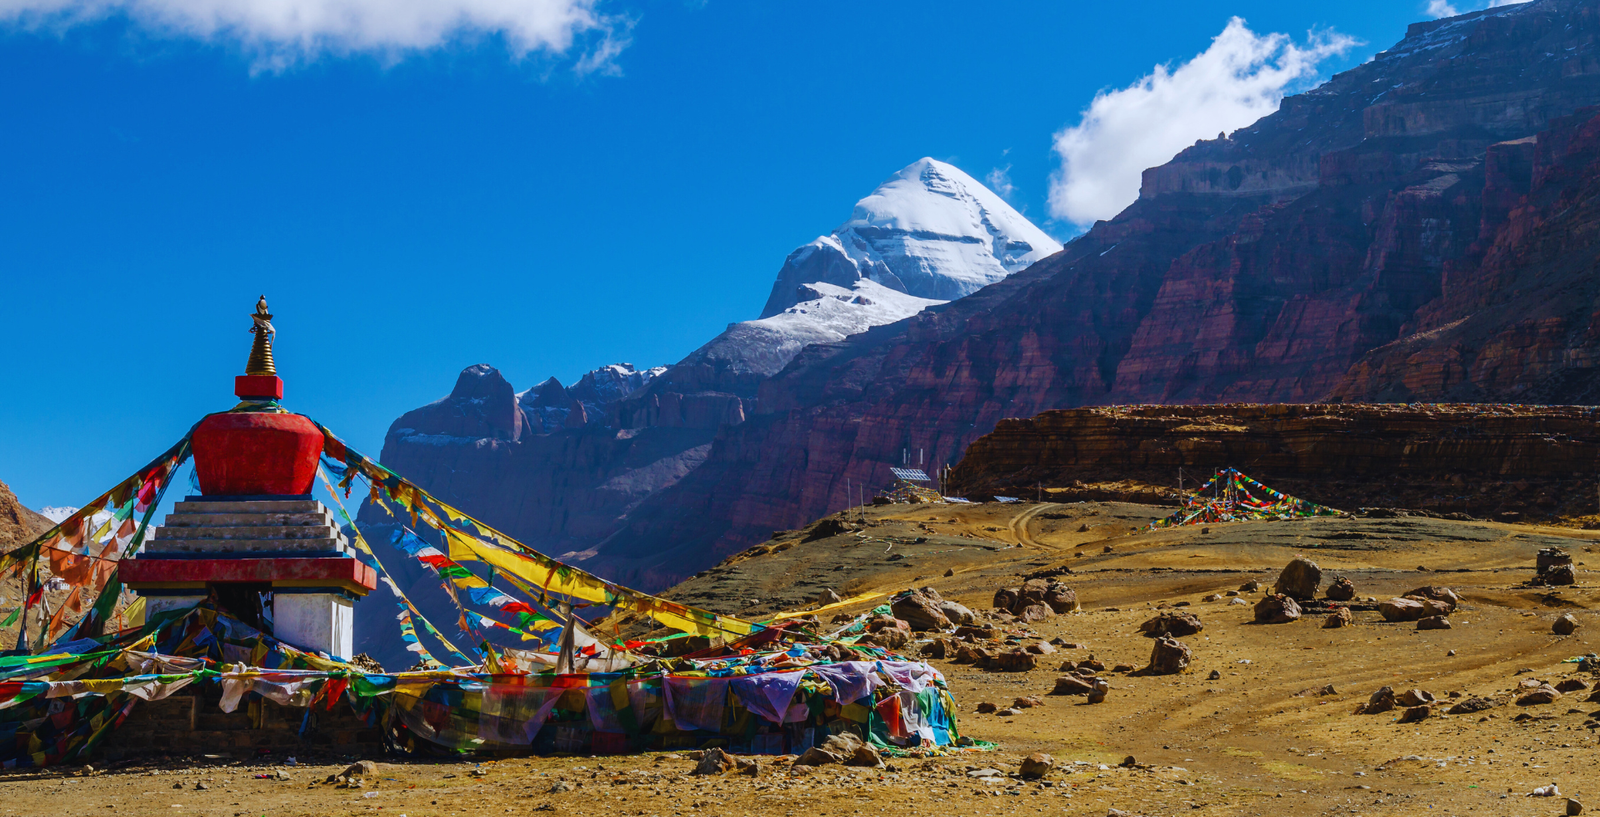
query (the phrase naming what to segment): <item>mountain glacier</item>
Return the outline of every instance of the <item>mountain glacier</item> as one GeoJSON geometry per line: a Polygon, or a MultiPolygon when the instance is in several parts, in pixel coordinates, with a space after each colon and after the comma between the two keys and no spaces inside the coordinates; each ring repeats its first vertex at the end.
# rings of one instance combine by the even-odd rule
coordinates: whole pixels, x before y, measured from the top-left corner
{"type": "Polygon", "coordinates": [[[683,361],[768,376],[780,370],[808,344],[837,341],[875,326],[899,321],[927,307],[963,297],[1062,249],[1060,245],[977,180],[948,163],[924,157],[896,173],[856,204],[849,219],[831,232],[793,251],[784,262],[759,319],[736,323],[683,361]]]}

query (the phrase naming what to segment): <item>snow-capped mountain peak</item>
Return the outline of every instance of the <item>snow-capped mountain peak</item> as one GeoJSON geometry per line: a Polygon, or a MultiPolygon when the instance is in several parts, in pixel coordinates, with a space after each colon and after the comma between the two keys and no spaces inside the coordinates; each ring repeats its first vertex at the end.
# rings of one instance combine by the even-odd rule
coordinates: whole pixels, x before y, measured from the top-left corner
{"type": "Polygon", "coordinates": [[[923,299],[946,301],[965,296],[1059,250],[1061,246],[987,187],[953,165],[925,157],[899,171],[854,206],[850,219],[832,232],[792,252],[779,274],[761,318],[777,315],[801,300],[799,287],[818,281],[850,288],[856,280],[870,279],[886,287],[923,299]]]}

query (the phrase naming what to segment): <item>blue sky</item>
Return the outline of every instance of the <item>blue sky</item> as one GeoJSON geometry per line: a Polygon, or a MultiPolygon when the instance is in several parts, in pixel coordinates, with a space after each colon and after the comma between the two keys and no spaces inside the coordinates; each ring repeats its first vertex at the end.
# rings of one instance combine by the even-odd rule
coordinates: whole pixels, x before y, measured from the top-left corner
{"type": "Polygon", "coordinates": [[[897,169],[925,155],[948,160],[979,178],[1008,165],[1014,205],[1061,239],[1077,229],[1049,218],[1049,176],[1060,167],[1051,137],[1077,122],[1098,91],[1126,87],[1162,63],[1180,64],[1206,49],[1236,15],[1258,34],[1333,30],[1365,42],[1317,64],[1322,76],[1364,61],[1426,16],[1423,2],[1243,2],[1129,3],[599,0],[605,25],[580,32],[569,48],[529,42],[525,33],[445,31],[443,44],[382,43],[385,32],[346,33],[287,48],[243,24],[217,32],[158,18],[163,0],[129,0],[132,18],[0,18],[0,422],[0,475],[29,506],[83,503],[173,442],[205,412],[228,408],[249,344],[247,312],[264,292],[278,317],[277,353],[290,407],[319,419],[374,456],[395,416],[447,393],[461,367],[484,361],[499,367],[519,390],[553,374],[565,381],[606,362],[672,363],[734,321],[756,317],[785,254],[847,218],[852,204],[897,169]]]}

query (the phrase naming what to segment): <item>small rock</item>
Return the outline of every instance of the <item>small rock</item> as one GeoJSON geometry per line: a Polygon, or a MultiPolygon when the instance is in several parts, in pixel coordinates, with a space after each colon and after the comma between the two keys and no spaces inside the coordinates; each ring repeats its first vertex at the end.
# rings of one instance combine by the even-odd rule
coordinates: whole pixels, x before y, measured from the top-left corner
{"type": "Polygon", "coordinates": [[[1566,802],[1566,808],[1565,812],[1568,817],[1575,817],[1582,814],[1584,810],[1583,804],[1574,798],[1568,798],[1566,802]]]}
{"type": "Polygon", "coordinates": [[[1301,615],[1301,608],[1294,598],[1281,594],[1274,593],[1264,596],[1254,607],[1254,620],[1259,623],[1276,624],[1287,623],[1297,620],[1301,615]]]}
{"type": "Polygon", "coordinates": [[[1157,639],[1153,647],[1149,666],[1146,671],[1150,674],[1165,675],[1180,673],[1188,667],[1193,651],[1182,642],[1166,636],[1157,639]]]}
{"type": "Polygon", "coordinates": [[[1322,626],[1325,629],[1332,629],[1345,627],[1350,625],[1353,620],[1353,616],[1348,608],[1340,607],[1327,616],[1322,626]]]}
{"type": "Polygon", "coordinates": [[[720,748],[713,747],[704,751],[696,767],[691,773],[695,775],[719,775],[727,771],[735,765],[732,758],[720,748]]]}
{"type": "Polygon", "coordinates": [[[1245,599],[1236,597],[1230,600],[1229,605],[1247,605],[1248,603],[1245,599]]]}
{"type": "Polygon", "coordinates": [[[1244,593],[1252,593],[1260,590],[1260,582],[1253,579],[1242,584],[1238,589],[1239,592],[1244,593]]]}
{"type": "Polygon", "coordinates": [[[1580,678],[1570,677],[1554,685],[1554,688],[1565,694],[1567,693],[1580,692],[1589,689],[1589,684],[1580,678]]]}
{"type": "Polygon", "coordinates": [[[1222,677],[1220,671],[1214,669],[1210,672],[1208,676],[1208,680],[1220,680],[1222,677]]]}
{"type": "Polygon", "coordinates": [[[1371,695],[1368,702],[1357,709],[1357,714],[1379,714],[1393,710],[1396,706],[1396,697],[1392,688],[1388,686],[1384,686],[1371,695]]]}
{"type": "Polygon", "coordinates": [[[1451,623],[1445,616],[1432,616],[1418,621],[1416,628],[1418,630],[1447,630],[1452,629],[1451,623]]]}
{"type": "Polygon", "coordinates": [[[566,780],[557,780],[548,788],[548,793],[566,793],[574,790],[574,786],[566,780]]]}
{"type": "Polygon", "coordinates": [[[1566,613],[1556,619],[1552,626],[1552,632],[1559,635],[1572,635],[1580,625],[1576,618],[1571,613],[1566,613]]]}
{"type": "Polygon", "coordinates": [[[1334,601],[1349,601],[1355,599],[1356,591],[1353,584],[1348,578],[1339,576],[1331,583],[1325,593],[1326,599],[1334,601]]]}
{"type": "Polygon", "coordinates": [[[1010,707],[997,711],[997,716],[1008,717],[1020,714],[1020,710],[1010,707]]]}
{"type": "Polygon", "coordinates": [[[1132,672],[1136,670],[1136,667],[1132,664],[1120,663],[1115,665],[1111,668],[1113,672],[1124,673],[1132,672]]]}
{"type": "Polygon", "coordinates": [[[1219,601],[1224,597],[1219,593],[1214,593],[1204,596],[1202,599],[1203,602],[1214,602],[1219,601]]]}
{"type": "Polygon", "coordinates": [[[1435,601],[1448,605],[1446,613],[1455,611],[1460,601],[1459,595],[1449,588],[1440,586],[1423,586],[1401,594],[1406,597],[1423,599],[1435,601]]]}
{"type": "Polygon", "coordinates": [[[1531,691],[1517,698],[1517,705],[1525,706],[1547,704],[1552,703],[1561,698],[1564,694],[1547,684],[1540,684],[1531,691]]]}
{"type": "Polygon", "coordinates": [[[1448,709],[1446,713],[1451,715],[1470,714],[1493,708],[1498,705],[1494,700],[1482,697],[1470,697],[1455,704],[1448,709]]]}
{"type": "Polygon", "coordinates": [[[1076,675],[1070,674],[1058,677],[1050,694],[1055,695],[1086,695],[1094,690],[1094,682],[1076,675]]]}
{"type": "Polygon", "coordinates": [[[1556,565],[1541,575],[1542,580],[1548,585],[1557,586],[1569,586],[1575,584],[1575,571],[1571,564],[1556,565]]]}
{"type": "Polygon", "coordinates": [[[1204,629],[1203,625],[1195,614],[1184,612],[1163,612],[1141,624],[1139,629],[1146,637],[1155,638],[1163,636],[1182,637],[1195,634],[1204,629]]]}
{"type": "Polygon", "coordinates": [[[1098,678],[1093,681],[1093,687],[1086,697],[1089,704],[1099,704],[1104,702],[1110,689],[1109,683],[1103,679],[1098,678]]]}
{"type": "Polygon", "coordinates": [[[1017,709],[1024,709],[1038,707],[1043,705],[1042,699],[1032,696],[1026,697],[1019,697],[1015,699],[1012,706],[1017,709]]]}
{"type": "Polygon", "coordinates": [[[379,770],[378,764],[370,760],[360,760],[348,767],[339,775],[348,778],[356,778],[377,777],[379,770]]]}
{"type": "Polygon", "coordinates": [[[991,714],[998,711],[998,706],[991,702],[982,702],[977,705],[976,710],[976,714],[991,714]]]}
{"type": "Polygon", "coordinates": [[[1413,707],[1436,702],[1435,696],[1428,692],[1420,689],[1411,689],[1394,697],[1398,706],[1413,707]]]}
{"type": "Polygon", "coordinates": [[[1397,722],[1402,724],[1418,722],[1427,718],[1431,715],[1431,707],[1427,705],[1421,705],[1407,708],[1397,722]]]}
{"type": "Polygon", "coordinates": [[[1034,752],[1022,760],[1019,771],[1022,777],[1032,779],[1044,777],[1054,766],[1054,761],[1051,755],[1041,752],[1034,752]]]}

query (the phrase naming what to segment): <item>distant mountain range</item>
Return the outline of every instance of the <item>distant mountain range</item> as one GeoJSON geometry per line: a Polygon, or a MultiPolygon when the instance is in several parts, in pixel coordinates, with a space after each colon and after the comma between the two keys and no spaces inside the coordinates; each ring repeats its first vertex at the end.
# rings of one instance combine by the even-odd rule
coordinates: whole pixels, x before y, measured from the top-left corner
{"type": "MultiPolygon", "coordinates": [[[[756,406],[759,382],[784,369],[806,346],[833,342],[969,294],[1061,249],[1057,243],[985,186],[952,165],[925,157],[898,172],[857,203],[843,225],[792,252],[782,265],[759,318],[734,324],[674,366],[637,370],[630,364],[612,364],[587,373],[570,388],[553,378],[518,394],[494,367],[482,364],[463,369],[450,396],[400,416],[386,434],[382,462],[463,508],[553,554],[582,559],[626,526],[629,513],[648,497],[680,480],[703,463],[720,428],[739,425],[756,406]]],[[[367,508],[361,518],[370,525],[384,522],[383,513],[367,508]]]]}
{"type": "MultiPolygon", "coordinates": [[[[947,259],[984,247],[996,266],[966,264],[914,286],[918,227],[876,232],[884,222],[859,217],[790,256],[760,320],[743,323],[606,407],[606,420],[515,442],[490,437],[425,451],[390,433],[383,461],[533,543],[635,587],[663,588],[771,535],[847,506],[847,485],[886,486],[905,449],[926,449],[933,464],[950,463],[1003,417],[1029,417],[1045,409],[1107,404],[1354,400],[1576,402],[1600,398],[1600,161],[1600,6],[1578,0],[1539,0],[1412,25],[1401,42],[1233,134],[1200,142],[1144,174],[1138,201],[1055,253],[961,298],[848,336],[786,347],[803,330],[761,325],[808,303],[830,308],[886,288],[903,297],[944,300],[1043,249],[1024,228],[1005,228],[1029,250],[967,230],[948,230],[947,259]]],[[[974,189],[936,162],[896,176],[901,183],[931,173],[974,189]]]]}

